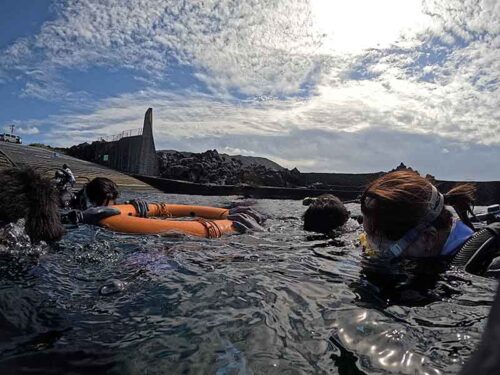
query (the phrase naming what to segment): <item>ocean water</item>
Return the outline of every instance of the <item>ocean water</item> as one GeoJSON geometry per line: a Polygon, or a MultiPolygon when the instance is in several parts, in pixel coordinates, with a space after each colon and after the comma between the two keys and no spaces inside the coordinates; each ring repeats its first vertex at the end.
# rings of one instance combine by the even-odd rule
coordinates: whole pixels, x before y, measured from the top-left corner
{"type": "MultiPolygon", "coordinates": [[[[305,210],[300,201],[258,200],[254,207],[268,216],[264,232],[227,236],[220,239],[177,238],[125,235],[85,226],[70,230],[61,242],[48,246],[30,246],[15,227],[8,229],[13,243],[0,246],[0,374],[28,373],[193,374],[371,374],[401,373],[455,374],[473,350],[483,331],[496,287],[495,281],[462,273],[454,269],[434,270],[438,265],[404,265],[404,272],[375,273],[368,267],[359,247],[358,238],[361,228],[352,220],[335,239],[302,232],[300,217],[305,210]]],[[[145,197],[151,200],[220,206],[236,201],[238,197],[206,197],[154,194],[145,197]]],[[[359,205],[348,206],[353,213],[359,212],[359,205]]]]}

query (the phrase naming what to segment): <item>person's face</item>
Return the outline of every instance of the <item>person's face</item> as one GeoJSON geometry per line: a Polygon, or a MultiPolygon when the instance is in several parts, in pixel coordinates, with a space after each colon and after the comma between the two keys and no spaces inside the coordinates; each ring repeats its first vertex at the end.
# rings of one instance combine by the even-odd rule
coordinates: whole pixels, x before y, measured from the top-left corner
{"type": "MultiPolygon", "coordinates": [[[[437,231],[434,227],[430,226],[421,231],[421,232],[417,239],[411,243],[404,249],[400,256],[403,257],[413,257],[417,258],[430,257],[434,257],[438,256],[443,245],[447,237],[446,231],[437,231]]],[[[365,230],[367,242],[371,249],[371,251],[380,254],[389,252],[389,248],[398,242],[389,240],[378,234],[374,234],[372,223],[369,217],[363,214],[363,225],[365,230]]]]}
{"type": "Polygon", "coordinates": [[[439,255],[441,248],[438,244],[438,239],[439,235],[437,230],[433,227],[427,227],[421,234],[418,239],[409,245],[403,252],[402,257],[413,257],[417,258],[432,257],[440,256],[439,255]]]}

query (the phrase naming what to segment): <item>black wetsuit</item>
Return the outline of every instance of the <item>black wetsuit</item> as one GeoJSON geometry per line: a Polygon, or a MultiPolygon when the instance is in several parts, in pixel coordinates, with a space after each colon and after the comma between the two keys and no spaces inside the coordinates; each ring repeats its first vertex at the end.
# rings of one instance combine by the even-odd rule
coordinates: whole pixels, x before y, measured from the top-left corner
{"type": "Polygon", "coordinates": [[[485,228],[478,231],[469,239],[464,243],[460,249],[452,259],[452,265],[465,268],[463,269],[470,273],[482,276],[489,276],[500,277],[500,222],[488,224],[485,228]]]}

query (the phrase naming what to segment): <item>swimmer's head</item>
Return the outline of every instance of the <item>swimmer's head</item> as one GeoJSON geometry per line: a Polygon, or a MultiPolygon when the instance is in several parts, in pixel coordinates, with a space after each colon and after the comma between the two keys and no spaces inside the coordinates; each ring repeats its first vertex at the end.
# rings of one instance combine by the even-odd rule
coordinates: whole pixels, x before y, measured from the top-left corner
{"type": "Polygon", "coordinates": [[[372,182],[366,189],[361,198],[361,208],[363,215],[363,224],[366,235],[366,242],[370,251],[396,256],[421,257],[431,257],[439,255],[440,251],[446,240],[452,225],[452,214],[444,205],[450,205],[454,207],[463,222],[468,223],[467,212],[473,202],[475,187],[470,184],[464,184],[457,186],[444,195],[440,193],[429,181],[412,171],[397,171],[386,174],[372,182]]]}
{"type": "Polygon", "coordinates": [[[104,206],[111,205],[115,204],[119,194],[118,188],[116,184],[111,180],[107,178],[103,177],[96,177],[86,185],[85,189],[85,193],[89,202],[94,206],[104,206]]]}
{"type": "Polygon", "coordinates": [[[26,219],[25,229],[32,242],[59,240],[65,232],[60,221],[60,217],[57,202],[58,201],[57,194],[50,180],[44,177],[33,168],[28,167],[24,168],[9,168],[0,171],[0,221],[5,222],[14,222],[22,218],[26,219]]]}
{"type": "Polygon", "coordinates": [[[68,167],[68,165],[67,164],[63,164],[63,169],[67,169],[68,167]]]}
{"type": "Polygon", "coordinates": [[[339,227],[345,224],[349,217],[349,212],[341,201],[336,196],[329,194],[323,194],[312,201],[303,216],[304,224],[304,230],[309,231],[326,234],[339,227]]]}

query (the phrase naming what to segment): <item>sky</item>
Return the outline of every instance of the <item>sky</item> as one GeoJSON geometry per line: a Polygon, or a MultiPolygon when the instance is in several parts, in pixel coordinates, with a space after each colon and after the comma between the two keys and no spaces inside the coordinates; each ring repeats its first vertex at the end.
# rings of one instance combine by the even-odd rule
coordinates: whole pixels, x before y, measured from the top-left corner
{"type": "Polygon", "coordinates": [[[145,111],[152,106],[156,148],[198,152],[214,148],[224,153],[267,157],[286,167],[296,167],[303,172],[371,172],[392,169],[401,162],[442,179],[467,180],[500,180],[500,2],[496,0],[202,0],[177,1],[163,0],[1,0],[0,9],[0,131],[13,124],[25,143],[39,142],[59,147],[92,141],[142,126],[145,111]]]}

